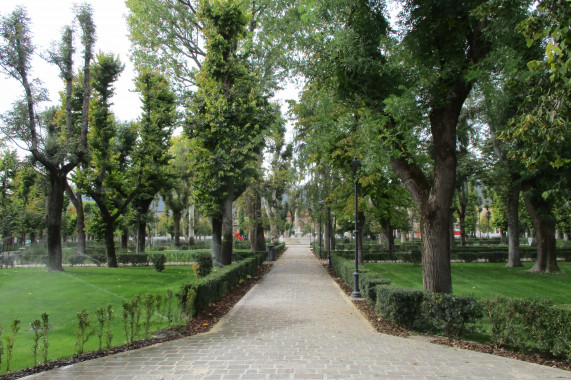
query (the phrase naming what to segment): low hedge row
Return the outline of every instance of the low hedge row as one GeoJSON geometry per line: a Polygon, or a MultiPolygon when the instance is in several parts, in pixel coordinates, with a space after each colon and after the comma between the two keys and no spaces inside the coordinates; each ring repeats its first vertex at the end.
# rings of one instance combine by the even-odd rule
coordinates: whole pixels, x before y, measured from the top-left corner
{"type": "MultiPolygon", "coordinates": [[[[510,348],[524,352],[536,352],[564,359],[571,360],[571,310],[561,309],[549,302],[530,299],[515,299],[507,298],[479,299],[472,297],[427,292],[422,290],[391,286],[390,281],[377,274],[363,270],[360,274],[360,286],[361,294],[380,316],[392,323],[411,329],[436,332],[455,337],[459,336],[468,328],[484,334],[489,333],[493,344],[510,348]],[[491,331],[484,331],[484,324],[491,325],[491,331]]],[[[348,285],[353,286],[354,262],[346,257],[344,253],[332,252],[333,269],[348,285]]]]}
{"type": "Polygon", "coordinates": [[[227,294],[231,289],[250,276],[255,273],[258,267],[263,263],[267,256],[267,252],[257,252],[257,253],[238,262],[213,271],[209,275],[199,279],[197,283],[186,284],[181,287],[177,295],[181,309],[191,316],[203,311],[208,305],[217,301],[227,294]]]}

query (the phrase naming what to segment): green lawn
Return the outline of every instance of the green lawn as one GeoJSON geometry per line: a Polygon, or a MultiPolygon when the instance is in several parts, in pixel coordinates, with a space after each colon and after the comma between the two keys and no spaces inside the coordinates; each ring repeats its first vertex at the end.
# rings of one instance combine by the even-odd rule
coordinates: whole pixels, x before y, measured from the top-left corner
{"type": "MultiPolygon", "coordinates": [[[[40,318],[41,313],[48,312],[52,329],[49,333],[49,361],[73,356],[77,326],[77,313],[84,309],[95,319],[95,309],[112,304],[114,309],[113,346],[125,343],[122,316],[122,302],[131,299],[138,294],[155,293],[166,293],[169,288],[176,292],[181,284],[193,282],[194,274],[191,266],[167,266],[163,272],[156,272],[153,267],[128,267],[112,268],[78,267],[68,268],[62,273],[49,273],[43,268],[21,268],[0,270],[0,324],[4,326],[3,336],[11,335],[9,327],[13,319],[21,319],[21,328],[15,342],[13,358],[10,366],[13,371],[34,365],[31,350],[34,332],[28,331],[31,321],[40,318]]],[[[92,336],[86,346],[86,351],[97,350],[98,342],[96,336],[92,336]]],[[[5,372],[6,343],[5,350],[0,370],[0,374],[5,372]]],[[[161,318],[156,314],[156,322],[161,318]]],[[[97,325],[93,320],[92,325],[97,325]]]]}
{"type": "MultiPolygon", "coordinates": [[[[452,279],[453,293],[460,295],[469,295],[481,298],[488,298],[496,296],[516,297],[525,298],[531,297],[550,300],[557,304],[563,305],[567,308],[571,308],[571,263],[558,263],[562,272],[553,274],[532,274],[525,271],[533,266],[531,262],[524,262],[524,268],[507,268],[504,263],[452,263],[452,279]]],[[[393,285],[422,289],[422,266],[405,263],[368,263],[364,266],[369,270],[379,273],[384,277],[390,279],[393,285]]]]}

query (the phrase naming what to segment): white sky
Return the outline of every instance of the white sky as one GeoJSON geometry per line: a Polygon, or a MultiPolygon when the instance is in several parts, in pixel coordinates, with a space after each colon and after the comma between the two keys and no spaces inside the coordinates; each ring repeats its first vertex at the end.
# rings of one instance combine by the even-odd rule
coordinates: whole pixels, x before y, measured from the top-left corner
{"type": "MultiPolygon", "coordinates": [[[[86,2],[92,4],[94,21],[96,26],[97,41],[94,52],[111,52],[119,56],[121,61],[125,64],[125,69],[115,84],[116,91],[112,101],[114,103],[113,110],[119,120],[135,120],[140,114],[140,105],[138,93],[133,92],[135,74],[128,55],[130,44],[128,37],[125,17],[127,9],[123,0],[95,0],[86,2]]],[[[31,28],[33,35],[33,41],[36,46],[36,57],[32,63],[33,75],[41,80],[49,92],[50,101],[54,102],[58,100],[58,92],[63,90],[63,84],[57,67],[44,61],[39,55],[48,49],[53,41],[59,42],[63,27],[71,24],[74,20],[72,9],[74,3],[82,3],[82,1],[64,0],[0,0],[0,15],[5,16],[12,12],[17,5],[22,5],[27,9],[31,22],[31,28]]],[[[0,73],[0,114],[10,109],[13,102],[23,96],[23,89],[17,81],[0,73]]],[[[83,66],[79,55],[74,62],[74,72],[83,66]]],[[[76,49],[80,55],[82,50],[78,32],[75,42],[76,49]]]]}

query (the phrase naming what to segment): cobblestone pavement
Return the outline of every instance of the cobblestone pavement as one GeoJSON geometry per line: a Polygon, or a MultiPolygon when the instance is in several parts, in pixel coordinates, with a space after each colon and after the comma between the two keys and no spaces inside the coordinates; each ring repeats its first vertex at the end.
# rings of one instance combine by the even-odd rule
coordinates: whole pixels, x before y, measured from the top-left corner
{"type": "Polygon", "coordinates": [[[485,354],[426,343],[417,339],[406,339],[377,333],[343,293],[305,246],[290,246],[273,268],[210,332],[61,368],[30,377],[36,379],[324,379],[538,379],[571,379],[570,372],[485,354]]]}

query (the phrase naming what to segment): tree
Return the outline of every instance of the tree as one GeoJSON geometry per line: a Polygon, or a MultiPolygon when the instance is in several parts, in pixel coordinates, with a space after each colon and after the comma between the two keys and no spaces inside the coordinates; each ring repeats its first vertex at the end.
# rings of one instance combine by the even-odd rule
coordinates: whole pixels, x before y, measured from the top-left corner
{"type": "MultiPolygon", "coordinates": [[[[170,139],[175,126],[176,117],[175,96],[171,89],[169,83],[164,76],[155,71],[146,69],[137,77],[136,88],[141,93],[142,107],[142,116],[140,121],[139,132],[141,140],[138,148],[134,155],[134,160],[144,169],[141,181],[142,187],[133,202],[139,214],[146,214],[153,200],[160,190],[172,181],[172,175],[167,169],[170,157],[168,153],[171,144],[170,139]]],[[[138,252],[145,252],[146,223],[144,218],[139,225],[137,244],[139,245],[138,252]]]]}
{"type": "Polygon", "coordinates": [[[93,68],[92,84],[94,91],[94,98],[91,105],[91,129],[89,138],[90,152],[90,165],[82,171],[80,180],[82,191],[96,202],[104,228],[107,263],[109,267],[117,267],[117,262],[114,243],[114,238],[117,221],[126,210],[131,201],[141,190],[142,171],[140,166],[130,163],[130,155],[135,147],[136,131],[134,125],[123,125],[118,127],[110,110],[110,99],[114,92],[113,84],[122,71],[124,67],[118,58],[112,55],[99,53],[93,68]]]}
{"type": "Polygon", "coordinates": [[[481,13],[478,7],[487,5],[487,1],[429,1],[409,0],[404,3],[402,19],[402,38],[395,42],[388,37],[388,23],[383,16],[382,4],[361,0],[348,2],[314,2],[315,6],[302,8],[302,19],[310,20],[312,29],[320,22],[323,26],[318,33],[308,32],[315,37],[310,49],[319,53],[305,56],[306,73],[334,89],[337,95],[362,107],[376,136],[374,140],[382,143],[378,150],[389,149],[390,164],[410,193],[418,206],[421,226],[424,288],[428,291],[450,293],[452,289],[450,269],[450,235],[451,205],[456,184],[456,149],[458,120],[464,103],[473,87],[482,63],[492,49],[497,48],[487,31],[498,25],[514,25],[526,11],[528,5],[523,2],[509,2],[496,12],[481,13]]]}
{"type": "MultiPolygon", "coordinates": [[[[34,159],[44,167],[49,181],[48,206],[48,270],[53,271],[63,271],[62,260],[61,239],[62,216],[67,176],[86,156],[88,122],[85,122],[88,109],[84,102],[84,120],[79,131],[73,130],[69,121],[66,129],[48,128],[47,136],[41,135],[38,125],[37,105],[44,97],[43,91],[38,87],[36,81],[30,77],[30,63],[34,49],[29,28],[30,21],[24,8],[17,7],[11,15],[2,19],[1,34],[5,43],[0,46],[0,67],[7,74],[21,83],[25,93],[25,101],[16,104],[14,110],[3,117],[5,134],[14,139],[19,139],[25,142],[34,159]],[[44,137],[46,145],[40,146],[44,137]]],[[[82,30],[82,42],[84,46],[84,77],[89,78],[90,65],[94,41],[95,29],[92,19],[92,11],[89,5],[82,5],[76,9],[76,16],[82,30]]],[[[52,56],[52,60],[60,67],[62,76],[66,82],[66,97],[70,100],[73,42],[71,29],[67,28],[64,32],[60,51],[52,56]]],[[[84,89],[84,98],[89,100],[90,88],[88,84],[84,89]]],[[[70,109],[66,105],[66,111],[70,109]]]]}
{"type": "MultiPolygon", "coordinates": [[[[183,136],[179,136],[172,139],[172,145],[170,149],[170,157],[169,170],[172,174],[173,178],[173,182],[171,186],[163,188],[161,192],[163,198],[168,207],[173,213],[175,247],[180,245],[181,225],[181,220],[184,210],[189,206],[191,189],[189,178],[191,175],[192,166],[190,166],[188,158],[191,149],[191,142],[183,136]]],[[[194,226],[189,226],[189,229],[192,229],[192,236],[194,236],[194,226]]]]}
{"type": "Polygon", "coordinates": [[[189,115],[185,127],[185,134],[196,141],[196,148],[193,154],[195,173],[195,197],[204,214],[211,218],[213,231],[212,254],[217,265],[227,265],[231,263],[233,239],[232,212],[232,203],[245,189],[248,178],[252,176],[264,143],[265,133],[271,122],[270,106],[262,93],[255,76],[249,71],[247,62],[243,59],[242,54],[246,54],[249,43],[246,27],[248,20],[246,10],[236,1],[226,1],[204,2],[199,14],[206,37],[206,56],[196,80],[198,91],[193,94],[189,108],[189,115]]]}
{"type": "MultiPolygon", "coordinates": [[[[285,121],[280,117],[276,117],[276,120],[270,128],[270,132],[268,137],[267,152],[271,157],[270,168],[266,173],[266,177],[263,182],[264,208],[268,217],[270,225],[270,234],[272,243],[278,243],[281,224],[285,223],[283,198],[288,184],[290,180],[289,176],[292,157],[292,144],[285,144],[285,121]]],[[[280,111],[276,110],[276,114],[280,111]]]]}

